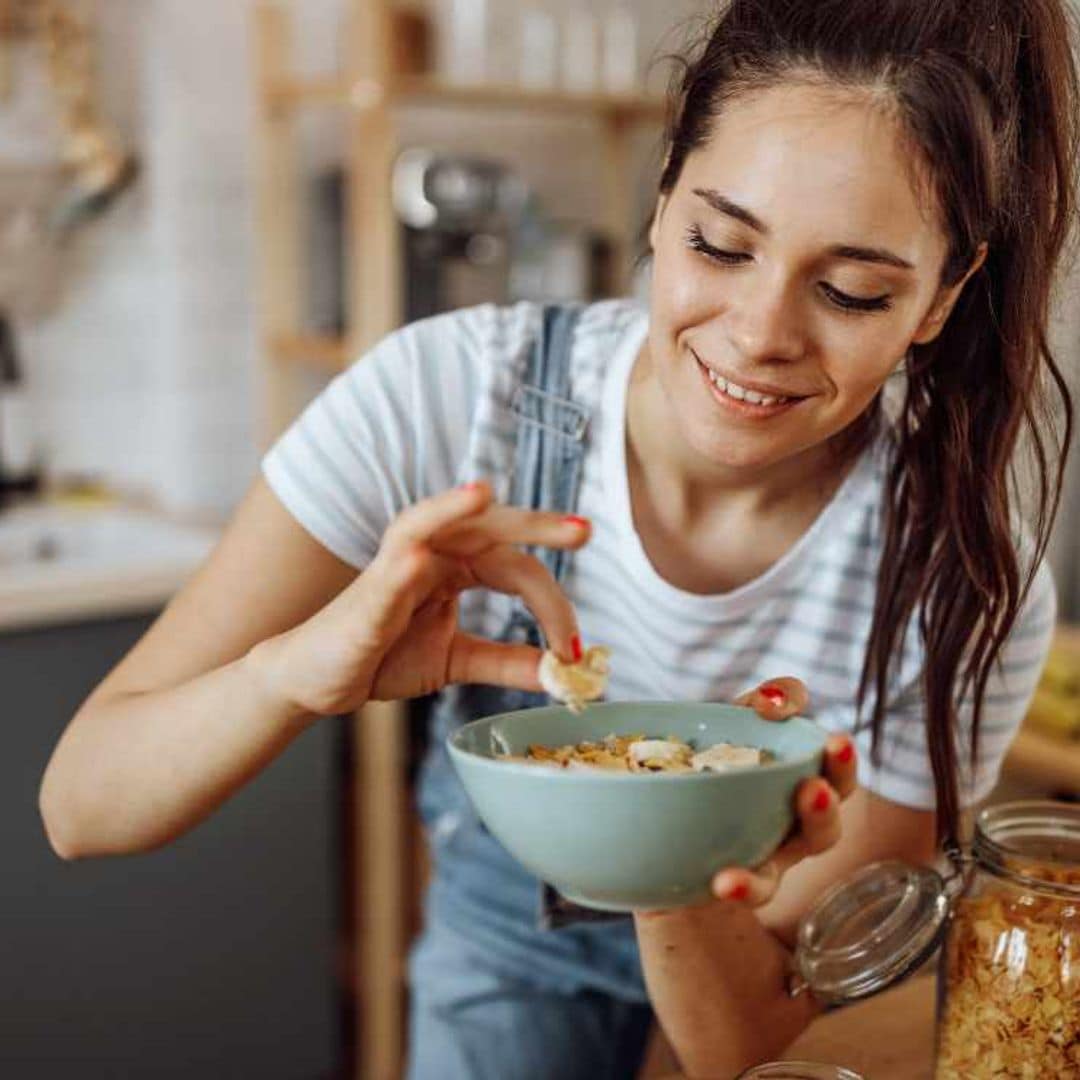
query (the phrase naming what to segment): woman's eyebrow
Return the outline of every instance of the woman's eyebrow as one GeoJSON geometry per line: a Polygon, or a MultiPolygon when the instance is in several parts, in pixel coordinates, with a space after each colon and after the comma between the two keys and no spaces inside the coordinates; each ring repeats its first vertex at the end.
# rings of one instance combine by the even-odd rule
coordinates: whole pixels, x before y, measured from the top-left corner
{"type": "MultiPolygon", "coordinates": [[[[836,244],[828,249],[828,254],[836,258],[886,265],[905,270],[915,270],[915,265],[887,249],[846,244],[836,244]]],[[[769,235],[770,229],[750,211],[729,199],[718,191],[706,188],[694,188],[693,193],[698,196],[713,209],[746,225],[753,230],[763,235],[769,235]]]]}

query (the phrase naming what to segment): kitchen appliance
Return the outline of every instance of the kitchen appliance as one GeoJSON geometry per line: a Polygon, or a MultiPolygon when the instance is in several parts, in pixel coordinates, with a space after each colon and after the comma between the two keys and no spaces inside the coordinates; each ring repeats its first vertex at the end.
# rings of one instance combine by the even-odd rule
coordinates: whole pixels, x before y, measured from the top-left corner
{"type": "MultiPolygon", "coordinates": [[[[410,148],[399,154],[392,175],[392,210],[400,226],[403,251],[404,322],[486,302],[590,300],[610,294],[610,246],[603,234],[584,224],[549,218],[528,185],[509,165],[492,159],[440,153],[426,148],[410,148]]],[[[316,333],[340,334],[345,330],[344,271],[345,201],[343,171],[338,167],[316,179],[314,212],[312,218],[310,320],[316,333]]],[[[359,257],[364,258],[361,237],[359,257]]]]}
{"type": "Polygon", "coordinates": [[[522,220],[530,193],[524,182],[504,164],[484,159],[441,155],[429,150],[417,148],[404,151],[395,164],[392,187],[394,210],[403,229],[406,282],[406,320],[489,301],[504,302],[510,299],[509,287],[513,237],[522,220]]]}

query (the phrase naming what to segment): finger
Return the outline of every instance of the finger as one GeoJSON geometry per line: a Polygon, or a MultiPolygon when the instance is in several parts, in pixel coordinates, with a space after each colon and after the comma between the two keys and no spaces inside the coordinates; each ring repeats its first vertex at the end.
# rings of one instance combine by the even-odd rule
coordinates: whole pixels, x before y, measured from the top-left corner
{"type": "Polygon", "coordinates": [[[774,678],[735,698],[736,704],[753,708],[764,719],[772,721],[782,720],[804,713],[809,704],[809,695],[805,685],[798,679],[791,677],[774,678]]]}
{"type": "Polygon", "coordinates": [[[781,875],[797,863],[809,856],[820,854],[835,845],[841,836],[840,800],[838,795],[824,779],[816,778],[802,782],[797,792],[795,801],[797,822],[790,837],[773,855],[772,859],[781,875]]]}
{"type": "Polygon", "coordinates": [[[796,794],[795,804],[798,823],[792,838],[781,847],[773,856],[782,873],[807,856],[818,854],[832,847],[839,839],[841,834],[840,801],[838,793],[821,777],[802,782],[796,794]]]}
{"type": "Polygon", "coordinates": [[[441,530],[432,540],[439,550],[466,556],[478,554],[499,543],[518,545],[533,545],[561,549],[577,549],[587,542],[591,535],[591,523],[586,519],[575,515],[529,510],[509,506],[493,505],[480,514],[453,522],[441,530]]]}
{"type": "Polygon", "coordinates": [[[434,552],[422,542],[412,542],[396,547],[383,547],[372,563],[349,588],[361,594],[377,589],[392,599],[409,593],[419,600],[430,598],[437,590],[450,595],[474,585],[475,581],[461,560],[434,552]]]}
{"type": "Polygon", "coordinates": [[[377,639],[393,627],[401,628],[403,618],[407,621],[419,606],[433,599],[452,597],[476,583],[459,560],[436,554],[419,542],[397,549],[381,549],[373,562],[334,602],[352,620],[360,619],[370,635],[377,639]]]}
{"type": "Polygon", "coordinates": [[[470,560],[470,564],[480,583],[508,594],[519,596],[537,619],[551,648],[566,662],[576,659],[574,640],[580,641],[576,615],[571,603],[548,569],[536,558],[511,547],[500,546],[493,551],[470,560]]]}
{"type": "Polygon", "coordinates": [[[771,860],[755,870],[744,868],[727,868],[714,875],[711,885],[713,895],[719,899],[727,900],[750,907],[759,907],[769,902],[775,894],[782,874],[776,864],[771,860]]]}
{"type": "Polygon", "coordinates": [[[842,734],[833,734],[826,740],[823,770],[824,777],[835,790],[841,799],[847,798],[857,787],[857,755],[853,741],[849,736],[842,734]]]}
{"type": "Polygon", "coordinates": [[[841,834],[841,822],[839,812],[839,796],[823,779],[815,778],[801,783],[795,799],[798,824],[792,838],[782,845],[766,863],[752,870],[745,868],[726,868],[715,875],[712,882],[712,890],[715,896],[756,907],[768,902],[774,895],[784,874],[793,866],[810,856],[824,852],[836,844],[841,834]]]}
{"type": "Polygon", "coordinates": [[[399,514],[389,526],[383,539],[382,547],[393,550],[407,547],[411,544],[428,541],[441,530],[456,522],[476,515],[487,509],[492,500],[492,492],[488,484],[477,482],[454,488],[411,505],[399,514]]]}
{"type": "Polygon", "coordinates": [[[542,689],[538,680],[538,666],[542,654],[539,649],[527,645],[498,643],[474,636],[458,633],[452,641],[446,681],[453,683],[477,683],[538,692],[542,689]]]}

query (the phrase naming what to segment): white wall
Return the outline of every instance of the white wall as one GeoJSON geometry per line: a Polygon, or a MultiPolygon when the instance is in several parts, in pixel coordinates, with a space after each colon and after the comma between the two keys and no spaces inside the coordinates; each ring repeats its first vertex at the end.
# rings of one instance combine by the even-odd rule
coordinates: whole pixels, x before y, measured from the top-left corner
{"type": "MultiPolygon", "coordinates": [[[[255,327],[252,142],[254,102],[249,33],[253,0],[97,0],[90,4],[99,17],[107,114],[137,148],[144,170],[139,185],[103,219],[84,231],[64,258],[68,274],[62,308],[40,323],[19,327],[37,429],[52,470],[102,475],[119,486],[146,490],[175,508],[226,510],[240,496],[254,469],[257,398],[255,327]]],[[[594,127],[562,120],[529,120],[505,113],[486,116],[433,108],[410,112],[403,127],[403,141],[490,152],[493,145],[517,159],[542,196],[568,216],[602,215],[594,127]]],[[[56,154],[58,136],[38,67],[24,57],[17,98],[0,111],[0,156],[56,154]]],[[[340,0],[304,0],[295,5],[300,68],[328,71],[338,57],[340,0]]],[[[313,114],[301,125],[311,168],[338,153],[337,124],[324,114],[313,114]]]]}
{"type": "MultiPolygon", "coordinates": [[[[253,469],[253,357],[247,27],[244,5],[187,0],[98,0],[103,91],[109,118],[135,148],[142,164],[141,180],[105,216],[82,231],[66,253],[63,303],[48,319],[18,326],[36,430],[51,470],[100,476],[121,487],[151,493],[176,508],[220,509],[234,502],[253,469]]],[[[58,150],[39,62],[24,54],[15,100],[0,115],[0,154],[42,158],[58,150]]]]}

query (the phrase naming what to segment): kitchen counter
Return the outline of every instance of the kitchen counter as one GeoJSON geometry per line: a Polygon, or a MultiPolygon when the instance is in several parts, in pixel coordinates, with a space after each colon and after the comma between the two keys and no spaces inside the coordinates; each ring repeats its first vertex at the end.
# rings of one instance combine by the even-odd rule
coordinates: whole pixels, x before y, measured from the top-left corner
{"type": "Polygon", "coordinates": [[[868,1080],[931,1080],[933,1067],[934,1017],[936,979],[931,975],[921,975],[900,986],[861,1003],[822,1016],[798,1039],[784,1056],[789,1060],[809,1060],[842,1065],[856,1071],[868,1080]]]}
{"type": "Polygon", "coordinates": [[[19,630],[52,624],[146,612],[161,608],[203,561],[219,535],[214,527],[175,520],[155,510],[117,504],[84,506],[43,503],[25,504],[0,512],[0,630],[19,630]]]}
{"type": "MultiPolygon", "coordinates": [[[[866,1080],[931,1080],[933,1072],[935,977],[922,974],[891,990],[860,1003],[820,1016],[782,1057],[787,1061],[802,1061],[844,1066],[858,1073],[866,1080]]],[[[661,1037],[652,1048],[649,1059],[638,1078],[658,1077],[664,1080],[683,1080],[681,1074],[671,1072],[677,1065],[669,1047],[661,1037]]]]}

